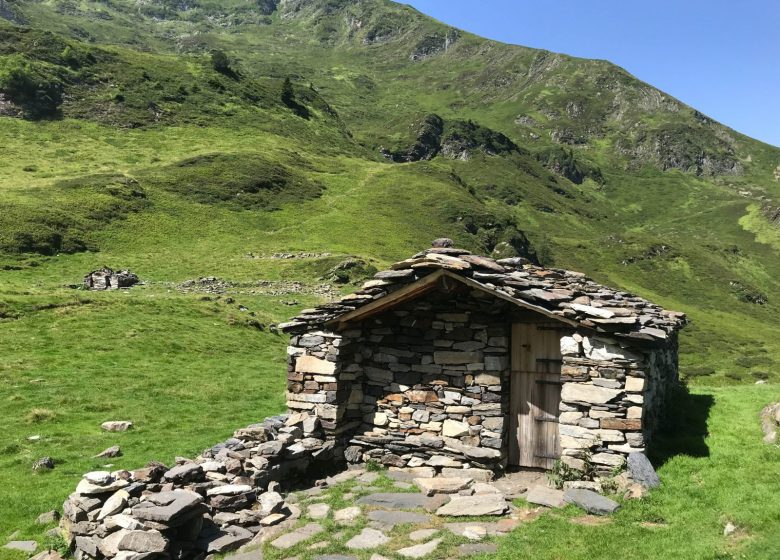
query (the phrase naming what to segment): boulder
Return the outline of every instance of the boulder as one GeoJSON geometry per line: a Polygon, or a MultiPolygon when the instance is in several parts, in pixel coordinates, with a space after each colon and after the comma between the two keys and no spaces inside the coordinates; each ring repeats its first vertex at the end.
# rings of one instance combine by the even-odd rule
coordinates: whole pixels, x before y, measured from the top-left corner
{"type": "Polygon", "coordinates": [[[133,428],[134,424],[130,421],[109,421],[101,423],[101,428],[106,431],[115,432],[123,432],[133,428]]]}
{"type": "Polygon", "coordinates": [[[627,462],[629,475],[632,479],[646,488],[654,488],[660,486],[660,480],[654,468],[647,457],[641,453],[629,453],[627,462]]]}

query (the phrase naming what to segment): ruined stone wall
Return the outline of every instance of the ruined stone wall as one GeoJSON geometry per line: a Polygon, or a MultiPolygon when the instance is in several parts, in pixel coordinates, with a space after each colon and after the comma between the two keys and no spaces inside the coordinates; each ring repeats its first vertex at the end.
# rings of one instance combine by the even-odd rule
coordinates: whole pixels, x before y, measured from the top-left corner
{"type": "Polygon", "coordinates": [[[133,560],[157,558],[163,559],[194,560],[234,550],[247,543],[259,543],[263,528],[297,518],[301,513],[293,503],[287,504],[277,490],[299,478],[320,477],[329,469],[344,462],[334,450],[334,442],[325,441],[318,418],[304,413],[274,417],[235,432],[233,437],[206,450],[193,460],[180,458],[170,467],[154,462],[134,471],[96,471],[85,474],[63,506],[62,533],[76,560],[133,560]]]}
{"type": "Polygon", "coordinates": [[[457,296],[435,295],[423,301],[416,301],[365,321],[352,334],[355,368],[362,382],[363,399],[359,409],[363,422],[351,440],[350,459],[372,459],[387,465],[417,467],[422,465],[444,468],[474,467],[495,470],[503,468],[505,461],[508,396],[510,321],[512,306],[478,291],[457,296]]]}
{"type": "Polygon", "coordinates": [[[643,351],[619,345],[616,341],[605,337],[593,337],[581,333],[561,338],[561,347],[563,358],[559,432],[563,462],[582,471],[589,459],[600,471],[607,471],[624,465],[627,455],[634,452],[644,453],[661,411],[668,386],[677,379],[677,347],[675,339],[662,349],[643,351]]]}

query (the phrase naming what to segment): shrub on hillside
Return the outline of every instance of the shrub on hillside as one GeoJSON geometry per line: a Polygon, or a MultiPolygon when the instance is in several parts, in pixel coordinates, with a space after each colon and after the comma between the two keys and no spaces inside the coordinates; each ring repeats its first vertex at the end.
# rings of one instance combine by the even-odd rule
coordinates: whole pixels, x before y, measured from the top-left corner
{"type": "Polygon", "coordinates": [[[50,118],[58,115],[63,99],[64,86],[62,82],[46,64],[28,61],[20,57],[12,57],[5,60],[0,67],[0,91],[12,102],[21,108],[24,113],[25,117],[33,119],[50,118]]]}

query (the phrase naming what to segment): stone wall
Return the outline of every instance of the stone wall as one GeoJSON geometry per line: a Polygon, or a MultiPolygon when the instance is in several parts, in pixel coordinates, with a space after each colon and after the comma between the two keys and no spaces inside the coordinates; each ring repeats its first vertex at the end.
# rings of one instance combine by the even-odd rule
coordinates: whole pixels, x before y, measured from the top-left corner
{"type": "Polygon", "coordinates": [[[589,336],[583,332],[561,338],[561,347],[563,358],[559,432],[562,452],[562,461],[581,471],[588,459],[602,472],[624,465],[629,453],[643,453],[657,423],[669,385],[677,381],[677,345],[675,337],[664,348],[644,351],[619,345],[614,339],[589,336]]]}
{"type": "Polygon", "coordinates": [[[333,442],[325,442],[318,418],[304,413],[271,418],[235,432],[234,437],[205,451],[194,460],[180,459],[171,468],[156,462],[134,471],[96,472],[87,473],[63,506],[64,516],[61,524],[64,535],[77,560],[95,559],[138,560],[146,558],[175,558],[179,560],[202,558],[207,554],[228,552],[255,539],[262,529],[300,515],[293,504],[287,504],[276,489],[280,480],[285,484],[314,472],[316,478],[343,461],[335,451],[333,442]]]}
{"type": "MultiPolygon", "coordinates": [[[[372,460],[388,465],[403,467],[433,466],[442,469],[474,468],[500,472],[506,466],[508,439],[510,326],[517,308],[480,290],[468,290],[453,296],[438,292],[371,317],[339,333],[318,331],[293,336],[289,349],[288,406],[292,411],[309,411],[321,417],[327,436],[346,448],[346,459],[353,462],[372,460]]],[[[602,474],[624,464],[628,453],[643,452],[659,420],[668,386],[677,380],[677,337],[673,334],[662,347],[641,347],[581,328],[561,339],[562,366],[559,435],[563,462],[582,471],[588,459],[602,474]]]]}
{"type": "Polygon", "coordinates": [[[493,470],[500,470],[505,464],[506,416],[508,410],[509,342],[510,316],[513,306],[477,290],[456,296],[434,295],[425,300],[409,303],[360,324],[360,336],[353,341],[357,348],[364,396],[360,410],[363,422],[350,443],[360,448],[363,460],[372,459],[393,466],[475,467],[493,470]]]}

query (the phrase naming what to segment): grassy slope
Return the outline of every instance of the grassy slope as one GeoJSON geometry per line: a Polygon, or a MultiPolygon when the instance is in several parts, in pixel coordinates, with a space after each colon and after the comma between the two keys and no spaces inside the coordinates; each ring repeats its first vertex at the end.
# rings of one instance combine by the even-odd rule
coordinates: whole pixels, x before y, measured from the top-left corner
{"type": "MultiPolygon", "coordinates": [[[[762,376],[776,382],[779,237],[761,218],[754,203],[734,191],[747,188],[770,195],[777,189],[768,170],[778,153],[758,143],[736,137],[753,159],[746,176],[713,180],[647,168],[626,173],[609,134],[591,141],[577,155],[604,167],[607,185],[574,185],[542,168],[529,156],[391,165],[376,158],[377,146],[408,142],[413,136],[410,124],[423,113],[436,112],[447,118],[471,118],[503,132],[533,151],[539,149],[513,121],[520,112],[537,117],[544,146],[553,127],[539,109],[566,104],[569,77],[600,72],[627,81],[615,68],[556,56],[549,59],[537,50],[489,44],[464,34],[450,51],[411,65],[407,55],[421,37],[443,28],[398,7],[388,8],[407,29],[391,42],[362,47],[359,40],[345,36],[340,17],[331,27],[302,17],[215,29],[190,14],[157,23],[114,10],[112,21],[51,13],[56,2],[27,5],[29,19],[68,36],[76,29],[89,34],[115,57],[92,70],[122,81],[124,64],[130,77],[159,68],[160,91],[124,82],[125,112],[105,111],[115,91],[102,85],[84,89],[64,107],[65,120],[39,123],[0,117],[0,144],[4,151],[0,197],[5,235],[35,223],[40,211],[52,208],[78,218],[75,228],[96,251],[57,256],[5,255],[1,262],[19,270],[0,270],[0,312],[15,319],[0,320],[0,380],[8,425],[1,437],[3,484],[0,488],[0,537],[22,528],[22,535],[40,535],[32,521],[36,514],[59,504],[79,474],[100,464],[88,457],[117,442],[127,455],[113,463],[122,468],[193,452],[229,435],[232,429],[282,408],[283,340],[244,326],[237,304],[245,304],[266,323],[283,320],[318,299],[315,295],[234,295],[236,304],[210,303],[172,289],[172,283],[210,274],[237,281],[301,279],[310,286],[345,255],[358,255],[379,266],[407,256],[435,237],[445,234],[478,251],[487,231],[469,235],[462,224],[472,215],[492,215],[512,220],[560,265],[585,271],[599,280],[634,290],[668,307],[688,311],[694,322],[683,334],[682,370],[700,385],[747,384],[762,376]],[[231,203],[202,204],[164,187],[172,165],[189,157],[216,152],[286,164],[301,157],[301,173],[326,187],[322,195],[272,211],[240,208],[231,203]],[[123,120],[149,119],[143,99],[178,89],[178,77],[188,90],[210,72],[203,50],[215,46],[226,49],[257,88],[259,99],[248,99],[244,86],[226,82],[227,94],[200,93],[178,105],[168,102],[165,122],[134,129],[116,128],[123,120]],[[122,174],[137,181],[147,194],[148,207],[106,223],[92,221],[94,196],[57,187],[59,181],[97,173],[122,174]],[[62,287],[102,264],[132,268],[151,284],[126,294],[87,294],[62,287]],[[338,110],[339,120],[319,110],[310,121],[295,117],[277,101],[282,77],[296,73],[299,94],[313,80],[321,96],[338,110]],[[329,251],[333,258],[296,261],[245,258],[249,251],[259,255],[282,251],[329,251]],[[123,417],[136,420],[139,430],[115,437],[97,431],[100,421],[123,417]],[[523,87],[491,78],[552,66],[543,79],[523,87]],[[178,36],[201,32],[190,54],[177,56],[165,35],[178,36]],[[60,464],[51,474],[30,475],[30,462],[48,453],[60,464]],[[768,294],[768,305],[745,304],[738,297],[746,290],[768,294]],[[55,419],[35,422],[34,408],[52,410],[55,419]],[[138,54],[130,48],[142,44],[153,52],[138,54]],[[25,440],[35,433],[45,437],[37,444],[25,440]],[[651,250],[664,244],[672,248],[657,255],[651,250]],[[235,403],[236,391],[253,396],[235,403]],[[35,305],[62,306],[36,312],[35,305]],[[207,409],[209,425],[198,423],[207,409]]],[[[763,476],[777,460],[776,450],[759,447],[755,416],[763,404],[778,398],[775,382],[767,387],[699,390],[717,396],[711,413],[712,455],[706,458],[677,457],[663,467],[668,488],[652,498],[646,512],[668,520],[675,543],[694,531],[706,535],[688,557],[715,558],[719,552],[758,558],[777,544],[770,535],[772,479],[763,476]],[[727,517],[747,526],[754,537],[734,546],[719,536],[719,523],[727,517]],[[680,490],[697,470],[713,495],[680,490]],[[742,471],[730,490],[722,482],[743,455],[742,471]],[[735,434],[754,433],[747,445],[735,434]]],[[[659,535],[632,525],[646,506],[634,505],[609,528],[572,527],[553,517],[518,532],[514,545],[549,551],[550,559],[589,545],[591,530],[615,547],[622,544],[616,528],[628,527],[640,558],[664,549],[659,535]],[[549,542],[552,528],[566,539],[549,542]]],[[[82,9],[112,10],[106,5],[80,2],[82,9]]],[[[647,120],[668,118],[650,111],[639,116],[647,120]]],[[[226,184],[224,175],[213,175],[214,186],[226,184]]]]}

